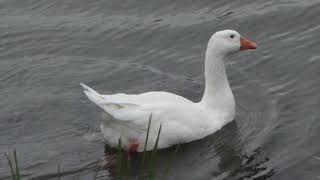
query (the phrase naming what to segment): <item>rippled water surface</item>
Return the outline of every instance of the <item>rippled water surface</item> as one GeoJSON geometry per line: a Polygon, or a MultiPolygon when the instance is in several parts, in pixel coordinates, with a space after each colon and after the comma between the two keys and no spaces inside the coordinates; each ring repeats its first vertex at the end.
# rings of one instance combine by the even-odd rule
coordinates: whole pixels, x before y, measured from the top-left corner
{"type": "MultiPolygon", "coordinates": [[[[186,0],[169,1],[143,0],[98,0],[94,1],[50,0],[0,0],[0,153],[6,152],[16,147],[23,176],[28,180],[57,179],[58,163],[61,167],[63,179],[74,179],[80,175],[82,179],[90,179],[94,173],[96,162],[103,157],[104,146],[99,129],[100,111],[85,98],[78,83],[83,82],[104,93],[124,92],[129,93],[139,93],[154,90],[163,90],[177,93],[195,101],[200,100],[204,87],[203,77],[204,56],[207,40],[213,32],[224,29],[235,29],[258,44],[258,50],[243,52],[231,56],[226,62],[227,73],[237,104],[237,114],[235,120],[213,135],[202,140],[185,145],[179,153],[171,171],[171,179],[285,179],[320,179],[320,50],[320,4],[319,0],[242,1],[220,0],[215,1],[205,0],[198,1],[186,0]]],[[[9,179],[9,168],[1,154],[0,167],[0,179],[9,179]]],[[[108,169],[101,168],[98,179],[112,179],[113,175],[108,169]]],[[[169,155],[165,151],[158,154],[165,160],[169,155]]],[[[164,164],[159,161],[158,168],[163,168],[164,164]]]]}

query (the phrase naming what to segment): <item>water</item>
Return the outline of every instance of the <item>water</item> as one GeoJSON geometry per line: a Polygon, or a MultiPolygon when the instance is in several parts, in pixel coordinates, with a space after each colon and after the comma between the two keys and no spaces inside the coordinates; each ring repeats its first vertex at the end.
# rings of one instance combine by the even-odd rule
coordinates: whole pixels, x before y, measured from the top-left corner
{"type": "MultiPolygon", "coordinates": [[[[241,52],[230,57],[226,62],[227,73],[237,104],[237,113],[235,121],[227,125],[220,131],[205,139],[188,144],[182,149],[173,165],[171,179],[320,179],[320,117],[320,52],[320,4],[318,0],[245,1],[209,0],[195,1],[187,0],[170,1],[130,0],[88,1],[54,0],[0,0],[0,7],[0,150],[2,154],[16,147],[23,176],[27,179],[57,179],[57,170],[60,163],[63,179],[74,179],[80,175],[82,179],[89,179],[94,175],[96,162],[103,157],[104,145],[98,128],[100,115],[99,110],[84,97],[79,86],[80,81],[104,93],[124,92],[129,93],[139,93],[154,90],[164,90],[179,94],[195,101],[200,100],[204,87],[203,77],[204,53],[208,39],[213,32],[224,29],[234,29],[258,44],[258,49],[254,51],[241,52]]],[[[1,157],[0,166],[0,179],[8,179],[9,171],[5,160],[1,157]]],[[[99,179],[110,179],[114,176],[108,169],[99,169],[99,179]]],[[[168,153],[161,151],[160,156],[164,159],[168,158],[168,153]]],[[[166,165],[158,163],[159,168],[166,165]]]]}

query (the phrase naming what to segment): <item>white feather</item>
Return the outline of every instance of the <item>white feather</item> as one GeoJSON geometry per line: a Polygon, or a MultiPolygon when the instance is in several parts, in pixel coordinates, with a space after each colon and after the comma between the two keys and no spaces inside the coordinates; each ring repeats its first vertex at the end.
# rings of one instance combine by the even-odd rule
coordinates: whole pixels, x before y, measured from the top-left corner
{"type": "Polygon", "coordinates": [[[118,145],[118,138],[122,138],[122,142],[124,149],[128,144],[130,139],[136,139],[139,144],[138,151],[142,151],[147,131],[149,117],[152,115],[152,119],[147,150],[151,150],[156,140],[159,127],[162,125],[162,130],[159,140],[158,148],[165,148],[175,144],[188,142],[202,138],[213,133],[218,130],[227,123],[234,119],[235,111],[235,104],[233,95],[228,82],[224,66],[222,59],[228,54],[240,50],[240,36],[237,32],[230,30],[226,30],[215,33],[209,41],[206,53],[205,72],[205,91],[201,102],[195,103],[181,96],[167,92],[159,91],[150,92],[139,94],[120,94],[102,95],[84,84],[81,84],[87,97],[105,112],[101,125],[101,130],[108,144],[115,147],[118,145]],[[229,38],[232,33],[235,37],[231,39],[229,38]]]}

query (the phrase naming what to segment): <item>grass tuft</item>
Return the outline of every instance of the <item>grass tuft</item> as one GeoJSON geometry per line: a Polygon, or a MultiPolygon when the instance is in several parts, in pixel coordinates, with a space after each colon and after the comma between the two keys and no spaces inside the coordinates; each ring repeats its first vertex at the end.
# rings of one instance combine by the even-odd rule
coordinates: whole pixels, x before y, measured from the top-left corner
{"type": "Polygon", "coordinates": [[[16,150],[14,148],[14,158],[15,164],[16,174],[17,180],[20,180],[21,178],[18,165],[17,156],[16,150]]]}
{"type": "MultiPolygon", "coordinates": [[[[147,152],[148,142],[152,118],[152,114],[150,114],[149,118],[147,131],[145,140],[144,149],[141,160],[139,163],[140,168],[138,170],[138,175],[137,180],[154,180],[156,179],[165,180],[168,176],[170,172],[172,163],[175,159],[181,145],[177,144],[175,149],[172,153],[168,163],[164,172],[161,177],[156,178],[156,166],[155,166],[157,158],[158,149],[158,145],[162,128],[162,125],[160,124],[156,140],[151,155],[150,161],[146,162],[147,159],[147,152]],[[146,169],[145,166],[146,163],[148,164],[149,169],[146,169]]],[[[125,178],[124,169],[124,163],[128,163],[126,158],[124,158],[123,154],[122,145],[122,141],[121,136],[118,141],[118,145],[116,151],[117,162],[116,163],[116,180],[122,180],[125,178]]],[[[11,175],[11,180],[21,180],[21,177],[19,169],[17,155],[16,150],[13,150],[13,156],[10,152],[8,153],[4,153],[10,169],[11,175]]],[[[97,161],[95,172],[92,180],[97,180],[98,170],[100,165],[100,161],[97,161]]],[[[58,167],[58,172],[57,174],[58,180],[61,180],[61,167],[59,162],[58,167]]],[[[80,180],[80,174],[76,179],[80,180]]]]}
{"type": "Polygon", "coordinates": [[[13,161],[11,156],[10,153],[4,153],[5,156],[9,165],[10,170],[11,174],[11,179],[14,180],[21,180],[21,177],[18,164],[17,155],[16,150],[13,151],[14,156],[13,154],[13,161]]]}
{"type": "Polygon", "coordinates": [[[150,114],[148,124],[147,132],[145,142],[143,154],[142,159],[140,166],[140,171],[138,176],[138,180],[139,180],[143,179],[144,169],[145,162],[146,156],[147,150],[146,152],[148,141],[150,129],[151,124],[152,114],[150,114]]]}
{"type": "Polygon", "coordinates": [[[122,180],[123,178],[122,173],[123,175],[122,171],[123,172],[122,168],[123,164],[122,166],[123,159],[122,152],[122,141],[121,136],[118,141],[117,154],[117,168],[118,172],[117,172],[118,174],[116,178],[116,180],[122,180]]]}
{"type": "Polygon", "coordinates": [[[161,123],[158,131],[158,132],[156,141],[152,152],[151,157],[150,164],[151,170],[150,174],[149,179],[155,179],[156,174],[155,171],[155,164],[157,155],[158,145],[160,135],[162,127],[161,123]]]}

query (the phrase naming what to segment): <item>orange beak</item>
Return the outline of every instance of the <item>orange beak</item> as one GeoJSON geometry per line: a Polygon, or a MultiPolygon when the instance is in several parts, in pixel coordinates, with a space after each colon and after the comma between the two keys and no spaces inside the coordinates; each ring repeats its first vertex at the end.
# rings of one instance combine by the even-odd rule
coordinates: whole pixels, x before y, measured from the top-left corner
{"type": "Polygon", "coordinates": [[[257,45],[253,42],[247,39],[242,36],[240,38],[240,50],[252,49],[256,49],[257,47],[257,45]]]}

